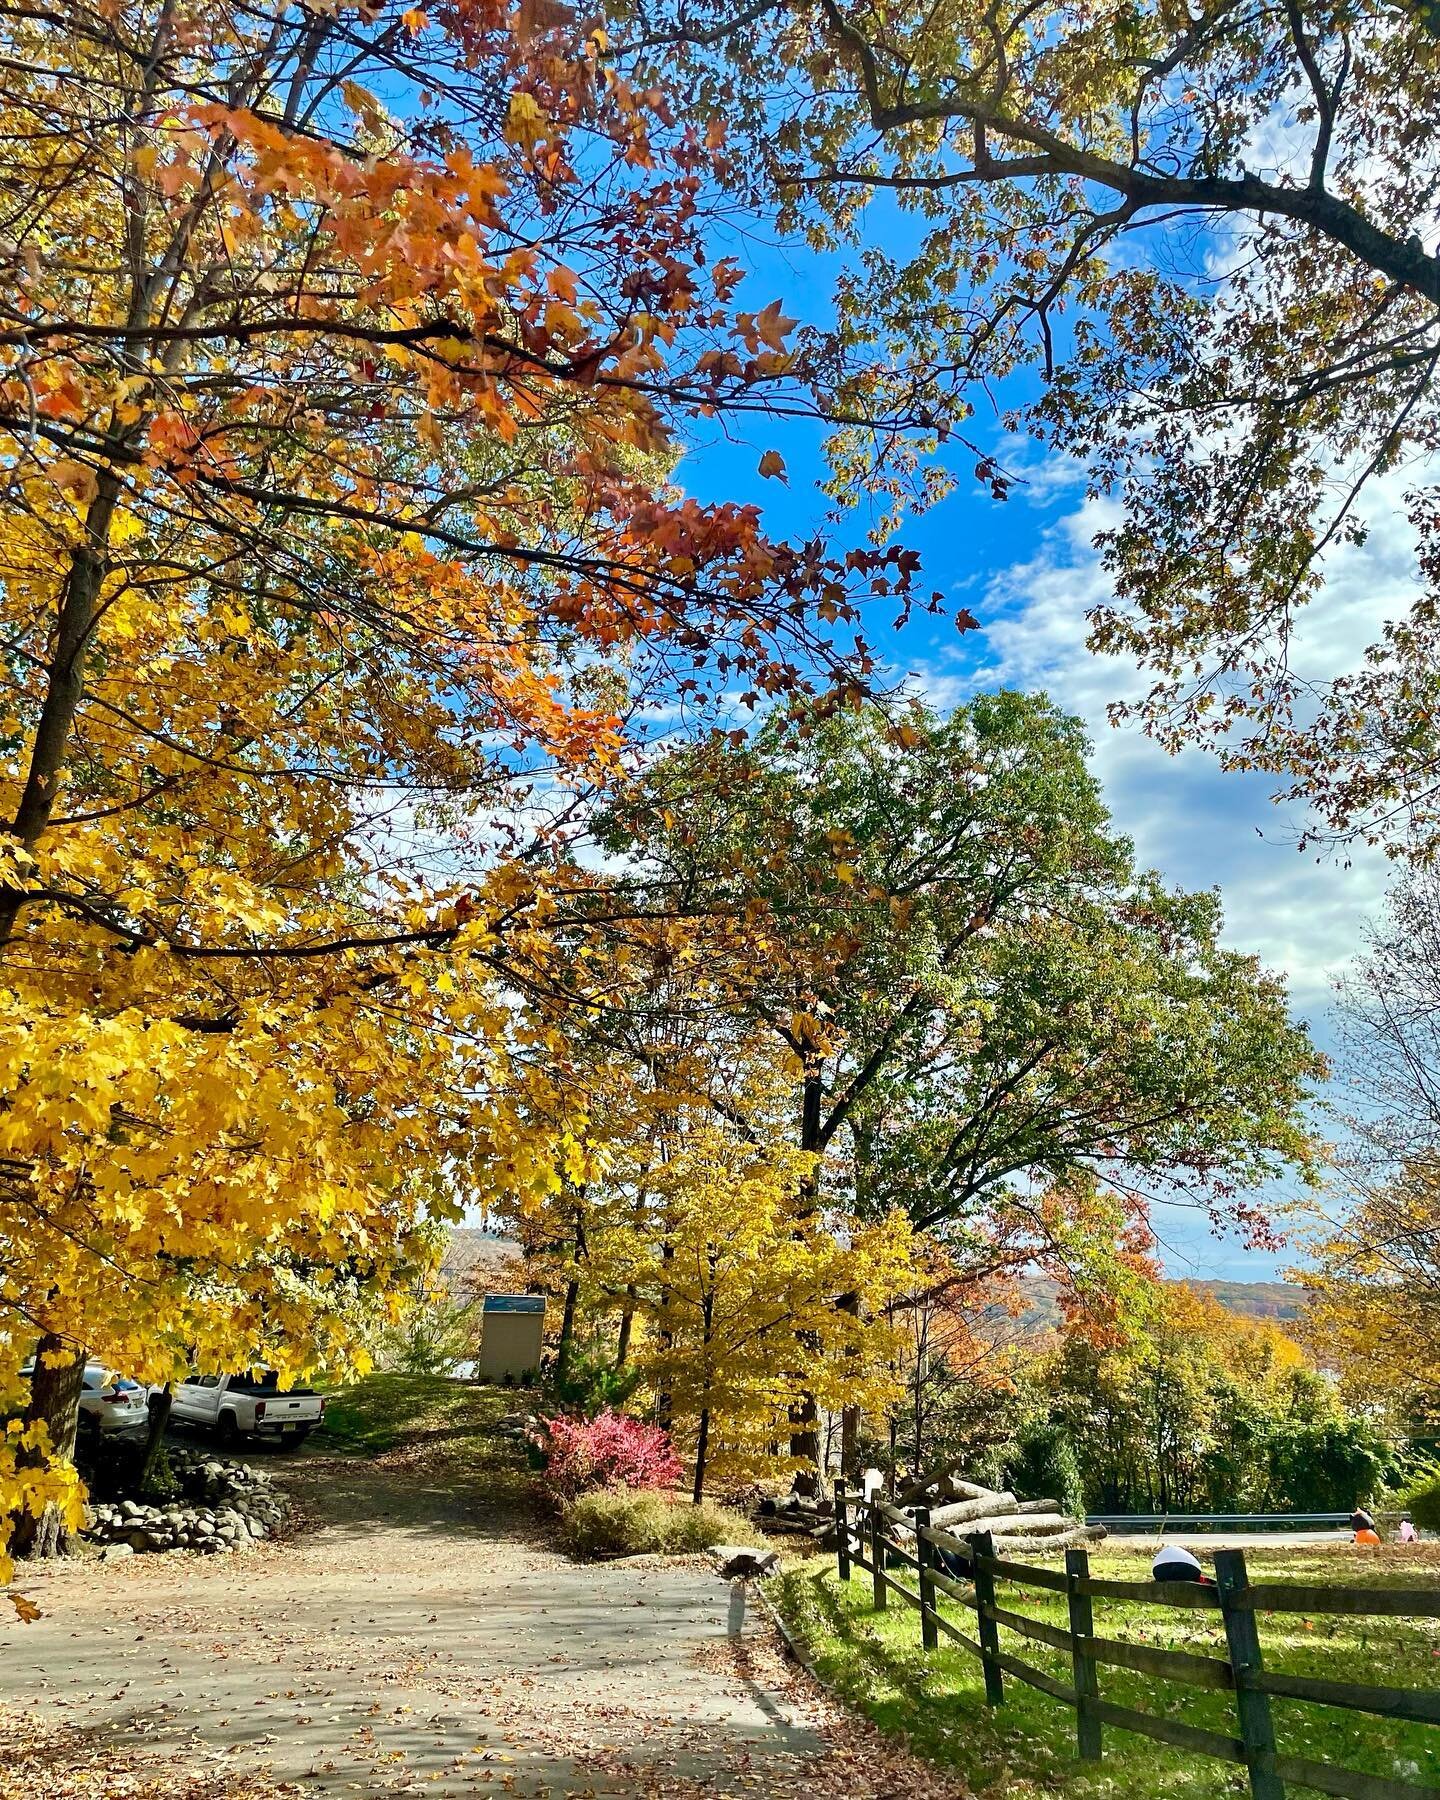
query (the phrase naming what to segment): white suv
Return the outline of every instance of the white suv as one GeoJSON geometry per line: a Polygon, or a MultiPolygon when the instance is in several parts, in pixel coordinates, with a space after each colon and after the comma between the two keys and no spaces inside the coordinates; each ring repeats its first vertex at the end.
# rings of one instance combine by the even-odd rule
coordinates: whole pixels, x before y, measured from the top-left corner
{"type": "MultiPolygon", "coordinates": [[[[142,1434],[147,1431],[149,1421],[147,1388],[101,1364],[86,1363],[79,1401],[79,1426],[82,1431],[102,1436],[142,1434]]],[[[33,1359],[20,1371],[25,1378],[33,1376],[35,1365],[33,1359]]]]}

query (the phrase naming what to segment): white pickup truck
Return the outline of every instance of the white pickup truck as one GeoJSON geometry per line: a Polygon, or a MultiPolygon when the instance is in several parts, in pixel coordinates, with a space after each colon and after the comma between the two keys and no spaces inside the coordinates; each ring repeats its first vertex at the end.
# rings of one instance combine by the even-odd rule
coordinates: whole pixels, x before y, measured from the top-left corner
{"type": "Polygon", "coordinates": [[[175,1423],[213,1430],[222,1446],[234,1444],[240,1437],[278,1437],[284,1445],[297,1446],[323,1418],[325,1399],[307,1387],[281,1390],[275,1370],[239,1375],[192,1375],[174,1389],[171,1418],[175,1423]]]}

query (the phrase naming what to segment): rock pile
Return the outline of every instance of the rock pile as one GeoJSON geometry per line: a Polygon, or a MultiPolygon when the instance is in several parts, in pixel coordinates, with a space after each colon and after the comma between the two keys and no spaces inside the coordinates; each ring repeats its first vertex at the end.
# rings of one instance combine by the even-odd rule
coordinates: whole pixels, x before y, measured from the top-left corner
{"type": "Polygon", "coordinates": [[[128,1499],[94,1505],[86,1535],[106,1546],[105,1556],[186,1549],[208,1554],[225,1553],[241,1549],[270,1535],[283,1522],[287,1504],[283,1492],[275,1488],[266,1472],[190,1450],[171,1449],[170,1463],[181,1492],[175,1499],[161,1503],[146,1503],[128,1499]]]}

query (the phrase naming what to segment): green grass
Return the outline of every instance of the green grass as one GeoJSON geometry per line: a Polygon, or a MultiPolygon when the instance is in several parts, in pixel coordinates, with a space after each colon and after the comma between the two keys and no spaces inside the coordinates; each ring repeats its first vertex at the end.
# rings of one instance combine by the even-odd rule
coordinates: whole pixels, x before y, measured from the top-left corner
{"type": "Polygon", "coordinates": [[[311,1442],[319,1449],[383,1460],[386,1467],[404,1467],[454,1489],[483,1493],[487,1503],[507,1505],[532,1514],[536,1506],[535,1477],[515,1433],[498,1429],[502,1418],[527,1411],[534,1396],[499,1386],[481,1386],[442,1377],[376,1372],[328,1398],[324,1425],[311,1442]]]}
{"type": "Polygon", "coordinates": [[[493,1429],[496,1419],[519,1405],[514,1391],[470,1385],[442,1376],[419,1376],[395,1373],[374,1373],[328,1397],[325,1416],[317,1443],[370,1457],[426,1440],[436,1441],[441,1433],[484,1435],[493,1429]]]}
{"type": "Polygon", "coordinates": [[[707,1501],[697,1507],[687,1499],[668,1493],[604,1489],[580,1496],[564,1508],[560,1525],[560,1543],[569,1553],[583,1560],[643,1554],[679,1554],[702,1551],[718,1543],[757,1545],[763,1541],[741,1514],[707,1501]]]}
{"type": "MultiPolygon", "coordinates": [[[[886,1612],[872,1611],[870,1575],[857,1569],[849,1585],[839,1582],[833,1562],[815,1560],[789,1570],[769,1589],[825,1681],[885,1730],[905,1736],[919,1753],[960,1774],[983,1800],[1036,1800],[1052,1794],[1111,1800],[1204,1800],[1249,1790],[1242,1771],[1106,1727],[1102,1763],[1082,1765],[1074,1756],[1074,1714],[1067,1706],[1007,1676],[1005,1706],[986,1708],[979,1661],[953,1644],[924,1657],[917,1613],[892,1592],[886,1612]]],[[[1259,1626],[1267,1668],[1368,1684],[1434,1688],[1440,1685],[1440,1621],[1263,1614],[1259,1626]]],[[[1440,1788],[1440,1729],[1276,1698],[1272,1703],[1280,1751],[1440,1788]]],[[[1414,1551],[1248,1552],[1252,1578],[1317,1585],[1440,1586],[1440,1554],[1428,1545],[1414,1551]]],[[[1224,1636],[1218,1613],[1095,1601],[1096,1635],[1224,1657],[1224,1636]]],[[[1101,1695],[1119,1703],[1236,1736],[1233,1695],[1164,1682],[1125,1669],[1100,1669],[1101,1695]]],[[[1001,1583],[999,1605],[1064,1627],[1068,1621],[1062,1594],[1001,1583]]],[[[1001,1648],[1069,1684],[1069,1656],[1001,1629],[1001,1648]]],[[[1148,1557],[1107,1550],[1091,1557],[1094,1573],[1129,1579],[1148,1578],[1148,1557]]],[[[943,1611],[973,1638],[973,1613],[946,1600],[943,1611]]],[[[912,1573],[896,1569],[896,1578],[912,1583],[912,1573]]]]}

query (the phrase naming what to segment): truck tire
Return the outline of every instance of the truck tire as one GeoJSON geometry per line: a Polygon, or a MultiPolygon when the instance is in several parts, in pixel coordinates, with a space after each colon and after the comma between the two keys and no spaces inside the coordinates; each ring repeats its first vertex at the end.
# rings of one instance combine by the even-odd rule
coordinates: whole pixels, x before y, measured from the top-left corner
{"type": "Polygon", "coordinates": [[[222,1448],[233,1448],[239,1437],[238,1421],[234,1412],[226,1411],[220,1414],[217,1422],[216,1433],[217,1441],[222,1448]]]}

